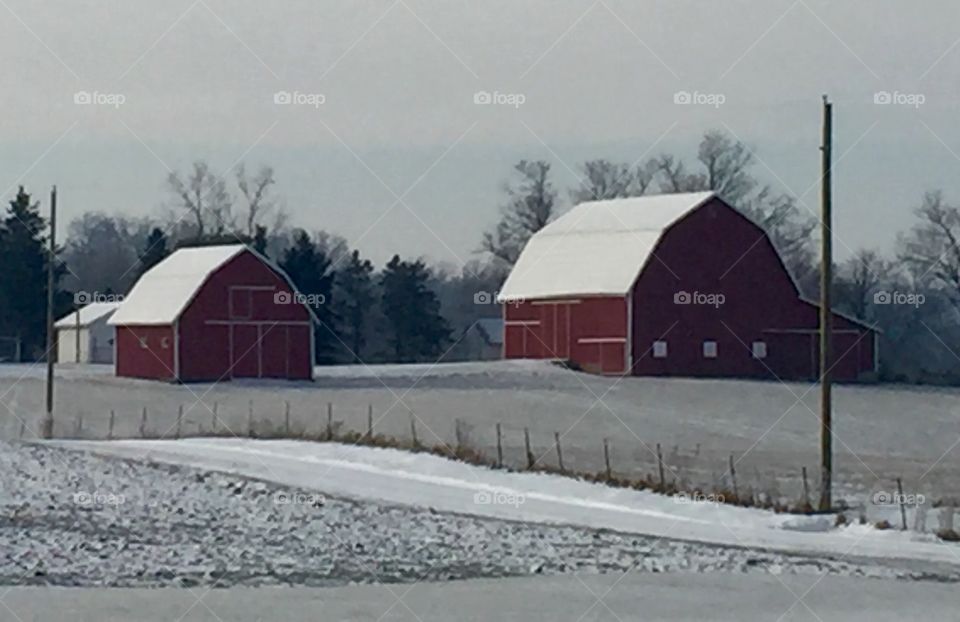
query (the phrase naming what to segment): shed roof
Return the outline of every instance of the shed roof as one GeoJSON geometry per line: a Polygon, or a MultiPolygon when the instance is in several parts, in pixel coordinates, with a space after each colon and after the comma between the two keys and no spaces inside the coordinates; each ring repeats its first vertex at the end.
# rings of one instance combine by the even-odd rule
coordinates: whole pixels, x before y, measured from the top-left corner
{"type": "Polygon", "coordinates": [[[484,337],[486,342],[491,345],[499,345],[503,344],[503,340],[504,326],[502,318],[481,318],[476,321],[474,325],[481,332],[484,337]]]}
{"type": "Polygon", "coordinates": [[[114,312],[120,304],[119,300],[118,302],[97,302],[91,303],[59,319],[55,324],[55,328],[74,328],[77,324],[79,315],[79,323],[81,327],[86,327],[94,323],[104,317],[114,312]]]}
{"type": "Polygon", "coordinates": [[[714,191],[655,195],[581,203],[532,236],[499,293],[498,301],[545,298],[575,295],[626,295],[647,261],[665,229],[685,215],[715,196],[714,191]]]}
{"type": "Polygon", "coordinates": [[[119,308],[109,320],[110,325],[146,325],[169,324],[175,321],[193,298],[197,290],[204,284],[211,274],[228,261],[247,248],[241,244],[178,249],[143,275],[136,283],[119,308]]]}

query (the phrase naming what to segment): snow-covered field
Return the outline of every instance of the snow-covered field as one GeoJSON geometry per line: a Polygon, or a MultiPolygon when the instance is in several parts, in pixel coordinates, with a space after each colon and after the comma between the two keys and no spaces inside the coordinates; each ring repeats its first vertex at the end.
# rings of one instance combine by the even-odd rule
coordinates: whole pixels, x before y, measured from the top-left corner
{"type": "Polygon", "coordinates": [[[889,560],[894,558],[909,566],[939,563],[943,572],[960,574],[960,545],[940,542],[930,534],[875,529],[869,525],[850,525],[835,529],[833,516],[796,516],[626,489],[617,489],[550,474],[511,473],[470,465],[434,456],[395,450],[296,441],[233,439],[187,439],[179,441],[65,441],[55,445],[111,456],[153,461],[232,473],[299,489],[373,501],[433,508],[437,511],[543,524],[568,525],[736,547],[748,547],[783,553],[800,552],[827,558],[889,560]]]}
{"type": "MultiPolygon", "coordinates": [[[[113,446],[137,459],[123,460],[50,446],[0,444],[0,585],[115,586],[184,586],[333,585],[432,581],[484,577],[577,573],[717,572],[831,575],[960,581],[958,566],[936,561],[943,545],[904,542],[891,533],[892,550],[925,553],[924,561],[866,558],[858,547],[838,555],[803,556],[725,545],[551,523],[584,521],[569,521],[569,503],[525,501],[507,512],[484,512],[469,488],[438,495],[440,472],[405,488],[403,507],[384,492],[396,479],[379,484],[380,472],[326,471],[326,463],[303,464],[299,475],[280,459],[258,464],[254,479],[247,478],[252,450],[212,456],[208,463],[228,474],[152,460],[174,461],[172,456],[120,441],[113,446]],[[350,499],[338,496],[339,491],[356,488],[350,499]],[[533,515],[546,510],[554,514],[551,520],[533,515]],[[547,523],[521,522],[505,519],[539,519],[547,523]],[[424,502],[424,494],[436,497],[436,503],[424,502]],[[473,517],[449,511],[469,509],[473,517]],[[297,483],[309,475],[310,487],[297,483]]],[[[402,462],[399,452],[366,449],[366,467],[381,468],[402,462]]],[[[655,508],[626,513],[640,528],[670,517],[655,508]]],[[[610,518],[618,501],[612,499],[606,510],[598,504],[590,512],[610,518]]],[[[209,452],[199,443],[182,441],[169,444],[209,452]]],[[[275,444],[283,454],[294,449],[275,444]]]]}
{"type": "MultiPolygon", "coordinates": [[[[148,408],[148,433],[174,435],[178,408],[184,406],[183,435],[211,431],[216,409],[218,430],[246,435],[251,407],[258,430],[281,429],[288,403],[292,429],[320,433],[326,425],[328,402],[335,420],[354,430],[366,430],[368,406],[373,409],[376,432],[409,438],[413,412],[420,441],[454,443],[455,419],[462,420],[469,441],[491,455],[495,454],[495,423],[503,423],[505,461],[518,467],[524,464],[523,427],[529,428],[535,452],[543,464],[556,465],[552,436],[560,432],[566,467],[599,472],[603,467],[602,440],[609,437],[614,471],[631,475],[655,473],[655,444],[662,444],[668,476],[706,485],[721,484],[730,454],[735,455],[739,488],[758,488],[796,501],[802,493],[801,468],[807,466],[814,495],[818,455],[817,386],[753,381],[597,377],[573,372],[543,362],[503,361],[430,365],[349,366],[318,368],[316,383],[242,382],[182,386],[114,378],[110,366],[60,367],[57,391],[58,435],[104,438],[111,409],[116,413],[116,436],[138,437],[142,408],[148,408]]],[[[923,494],[929,499],[960,495],[960,390],[882,386],[842,386],[835,388],[835,462],[841,495],[862,503],[878,492],[891,492],[900,476],[908,495],[923,494]]],[[[17,438],[24,418],[26,437],[35,431],[43,401],[43,368],[23,365],[0,365],[0,437],[17,438]]]]}

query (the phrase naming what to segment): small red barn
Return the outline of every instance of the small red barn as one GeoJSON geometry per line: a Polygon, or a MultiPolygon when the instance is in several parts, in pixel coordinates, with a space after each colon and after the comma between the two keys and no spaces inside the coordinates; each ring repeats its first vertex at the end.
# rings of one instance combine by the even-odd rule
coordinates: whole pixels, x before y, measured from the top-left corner
{"type": "MultiPolygon", "coordinates": [[[[819,307],[802,298],[797,286],[762,228],[711,192],[651,196],[581,203],[531,237],[499,294],[505,321],[504,358],[566,359],[589,371],[608,374],[815,379],[819,372],[819,307]]],[[[873,376],[877,369],[877,334],[872,327],[834,312],[832,374],[839,380],[857,380],[873,376]]]]}
{"type": "Polygon", "coordinates": [[[214,381],[243,378],[313,379],[313,314],[284,272],[264,257],[241,244],[179,249],[147,272],[139,280],[109,322],[116,327],[115,374],[121,376],[185,382],[214,381]]]}

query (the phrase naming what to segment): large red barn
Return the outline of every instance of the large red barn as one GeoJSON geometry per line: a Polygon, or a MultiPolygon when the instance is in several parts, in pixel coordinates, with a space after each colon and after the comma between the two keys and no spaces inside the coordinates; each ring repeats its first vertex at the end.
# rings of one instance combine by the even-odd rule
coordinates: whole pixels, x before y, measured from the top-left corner
{"type": "MultiPolygon", "coordinates": [[[[543,358],[569,361],[588,371],[609,374],[814,379],[819,375],[819,307],[801,296],[800,291],[762,228],[711,192],[651,196],[581,203],[531,237],[499,294],[505,321],[504,358],[543,358]]],[[[877,372],[877,334],[872,327],[834,312],[832,375],[841,381],[871,378],[877,372]]]]}
{"type": "Polygon", "coordinates": [[[116,327],[115,373],[120,376],[187,382],[228,380],[234,378],[313,379],[313,314],[286,274],[282,270],[254,251],[242,245],[223,245],[180,249],[143,274],[109,322],[116,327]]]}

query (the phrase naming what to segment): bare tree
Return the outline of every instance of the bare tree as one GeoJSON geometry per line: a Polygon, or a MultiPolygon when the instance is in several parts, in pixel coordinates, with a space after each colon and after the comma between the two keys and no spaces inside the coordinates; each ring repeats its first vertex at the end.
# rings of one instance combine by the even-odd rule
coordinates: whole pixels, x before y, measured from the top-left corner
{"type": "Polygon", "coordinates": [[[196,161],[189,176],[185,181],[178,172],[170,172],[167,181],[169,190],[175,195],[177,207],[186,211],[196,227],[196,237],[201,238],[207,235],[221,235],[226,231],[234,227],[232,212],[232,198],[226,187],[225,181],[210,170],[206,162],[196,161]]]}
{"type": "Polygon", "coordinates": [[[716,130],[710,130],[704,136],[699,147],[698,158],[706,170],[706,186],[731,203],[736,204],[747,197],[757,186],[757,182],[748,171],[753,163],[752,152],[741,142],[732,140],[725,134],[716,130]]]}
{"type": "Polygon", "coordinates": [[[684,162],[669,154],[663,154],[654,160],[654,166],[660,178],[660,187],[661,191],[669,193],[691,192],[709,190],[706,174],[689,173],[684,162]]]}
{"type": "Polygon", "coordinates": [[[875,250],[860,249],[842,265],[838,272],[837,291],[836,299],[837,305],[846,309],[856,317],[864,320],[873,319],[873,295],[888,281],[890,274],[890,265],[875,250]]]}
{"type": "Polygon", "coordinates": [[[492,231],[484,233],[480,249],[490,253],[495,257],[510,265],[514,264],[523,248],[531,236],[548,224],[554,214],[557,195],[549,178],[550,164],[544,161],[530,161],[522,160],[515,167],[515,171],[519,178],[516,182],[506,184],[504,190],[509,200],[501,209],[501,219],[492,231]]]}
{"type": "Polygon", "coordinates": [[[241,194],[244,198],[246,211],[245,218],[245,231],[247,236],[251,237],[255,235],[257,225],[261,224],[261,218],[275,207],[275,200],[269,194],[270,187],[276,183],[274,177],[274,170],[268,166],[263,166],[252,179],[248,179],[244,165],[242,162],[237,169],[236,174],[237,184],[241,194]]]}
{"type": "Polygon", "coordinates": [[[960,309],[960,240],[960,211],[946,202],[941,191],[925,193],[921,206],[915,210],[920,222],[913,226],[909,232],[900,237],[900,258],[911,271],[915,279],[921,284],[928,284],[933,287],[943,289],[953,306],[960,309]]]}
{"type": "Polygon", "coordinates": [[[584,176],[580,188],[571,192],[571,199],[575,205],[585,201],[610,199],[644,195],[653,180],[656,171],[655,166],[652,162],[631,168],[629,164],[612,162],[602,159],[586,161],[582,166],[584,176]]]}

